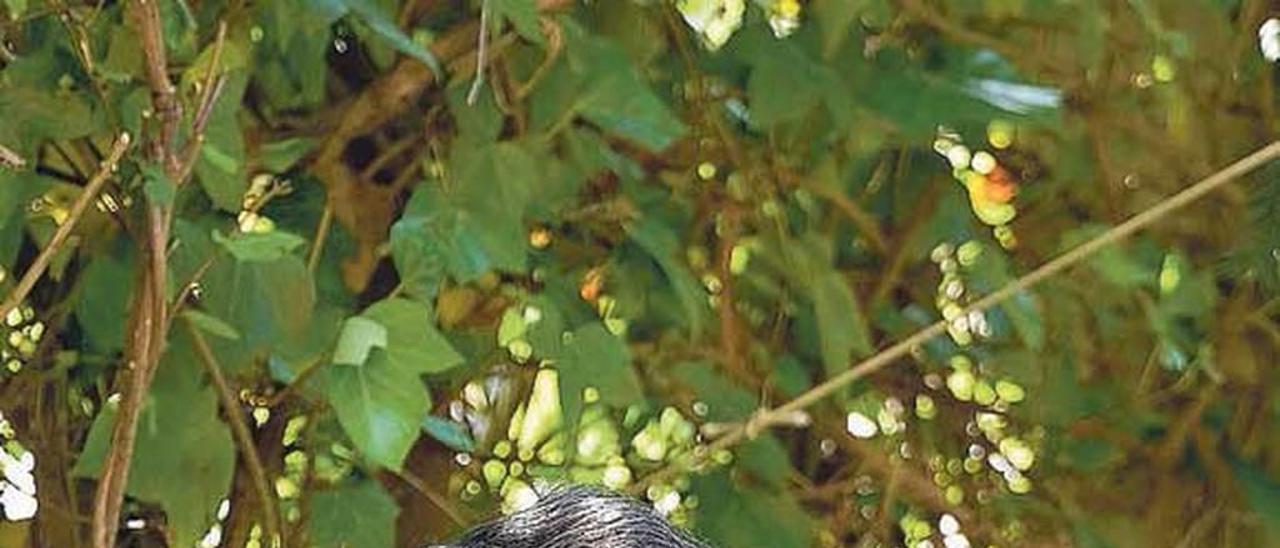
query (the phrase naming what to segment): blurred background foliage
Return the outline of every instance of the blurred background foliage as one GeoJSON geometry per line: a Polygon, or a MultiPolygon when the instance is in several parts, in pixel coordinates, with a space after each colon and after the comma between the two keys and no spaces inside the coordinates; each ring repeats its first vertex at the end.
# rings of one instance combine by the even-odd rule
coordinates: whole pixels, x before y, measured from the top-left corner
{"type": "Polygon", "coordinates": [[[540,481],[592,483],[631,493],[719,546],[1266,546],[1280,544],[1280,215],[1280,172],[1268,168],[985,313],[961,314],[963,306],[1276,137],[1280,5],[1266,0],[203,0],[159,0],[165,50],[185,119],[207,116],[190,185],[176,185],[136,150],[120,162],[96,205],[79,218],[69,210],[120,131],[149,136],[158,124],[135,20],[123,1],[5,0],[0,5],[0,280],[6,295],[59,225],[79,223],[33,292],[4,317],[0,379],[0,546],[88,546],[88,518],[115,414],[132,297],[142,263],[143,204],[171,204],[174,227],[165,254],[176,318],[141,418],[119,541],[124,546],[408,546],[451,537],[474,522],[530,504],[540,481]],[[776,406],[940,318],[949,332],[772,430],[724,451],[706,445],[763,407],[776,406]],[[210,109],[197,100],[216,84],[210,109]]]}

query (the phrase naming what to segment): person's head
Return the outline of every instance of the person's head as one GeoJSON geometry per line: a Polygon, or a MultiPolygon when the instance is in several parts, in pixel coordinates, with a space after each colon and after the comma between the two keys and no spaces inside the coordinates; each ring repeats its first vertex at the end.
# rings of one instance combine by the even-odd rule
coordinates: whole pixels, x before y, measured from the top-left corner
{"type": "Polygon", "coordinates": [[[436,545],[430,548],[709,548],[706,544],[673,526],[649,506],[627,497],[590,487],[552,487],[541,495],[537,503],[532,507],[475,527],[453,543],[436,545]]]}

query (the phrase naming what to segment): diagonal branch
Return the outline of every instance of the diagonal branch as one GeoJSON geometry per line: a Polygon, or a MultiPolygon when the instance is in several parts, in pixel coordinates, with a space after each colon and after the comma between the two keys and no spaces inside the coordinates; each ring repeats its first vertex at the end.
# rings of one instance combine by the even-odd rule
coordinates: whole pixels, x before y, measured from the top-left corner
{"type": "MultiPolygon", "coordinates": [[[[1119,224],[1094,238],[1065,252],[1018,279],[966,307],[962,314],[989,309],[1085,260],[1100,250],[1124,239],[1244,175],[1280,158],[1280,140],[1259,149],[1119,224]]],[[[755,434],[783,423],[796,412],[813,405],[852,383],[889,366],[910,353],[912,349],[946,332],[947,322],[943,320],[927,326],[890,347],[868,358],[786,403],[777,407],[760,410],[745,423],[739,424],[711,443],[704,455],[711,455],[749,439],[755,434]]],[[[681,472],[692,463],[682,462],[672,464],[651,474],[642,481],[640,487],[681,472]]]]}
{"type": "Polygon", "coordinates": [[[71,207],[67,220],[58,227],[52,238],[26,271],[16,286],[0,306],[0,319],[25,299],[48,267],[53,258],[60,249],[75,228],[90,204],[95,200],[101,190],[110,179],[123,155],[129,146],[132,137],[127,133],[122,133],[116,140],[110,152],[71,207]]]}
{"type": "Polygon", "coordinates": [[[196,350],[200,362],[213,381],[234,438],[253,483],[264,517],[264,527],[268,546],[274,545],[277,540],[284,546],[288,545],[283,536],[285,530],[280,519],[275,498],[253,436],[248,427],[248,420],[237,399],[235,393],[222,372],[222,368],[207,341],[192,321],[184,316],[186,327],[196,350]]]}

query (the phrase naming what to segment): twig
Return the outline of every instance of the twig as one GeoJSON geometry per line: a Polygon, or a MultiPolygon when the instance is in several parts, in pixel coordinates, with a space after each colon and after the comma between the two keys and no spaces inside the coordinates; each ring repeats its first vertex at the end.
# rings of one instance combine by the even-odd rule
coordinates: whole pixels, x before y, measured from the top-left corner
{"type": "Polygon", "coordinates": [[[797,180],[798,186],[829,201],[852,222],[867,240],[873,250],[881,254],[886,253],[888,248],[887,240],[880,229],[878,220],[859,205],[838,189],[828,188],[802,178],[797,180]]]}
{"type": "Polygon", "coordinates": [[[192,293],[203,277],[216,261],[216,254],[205,260],[196,270],[188,281],[178,289],[178,294],[174,297],[169,306],[170,314],[170,324],[173,316],[177,315],[185,305],[187,299],[192,293]]]}
{"type": "Polygon", "coordinates": [[[8,167],[14,169],[20,169],[26,167],[26,162],[23,157],[7,147],[0,145],[0,166],[8,167]]]}
{"type": "Polygon", "coordinates": [[[433,504],[439,508],[454,522],[458,525],[464,527],[469,523],[454,506],[449,503],[448,499],[430,487],[428,484],[411,472],[407,470],[396,471],[392,470],[393,475],[394,475],[426,498],[433,504]]]}
{"type": "Polygon", "coordinates": [[[11,310],[24,300],[48,267],[53,258],[75,228],[90,204],[94,201],[101,190],[109,180],[117,165],[130,144],[131,138],[128,133],[122,133],[115,142],[109,154],[72,205],[67,220],[59,226],[48,243],[26,271],[16,286],[0,306],[0,317],[4,317],[11,310]]]}
{"type": "Polygon", "coordinates": [[[547,17],[540,18],[544,32],[548,38],[546,49],[547,53],[542,62],[524,83],[517,86],[514,97],[517,102],[522,101],[533,91],[534,87],[547,74],[563,52],[563,32],[560,26],[553,18],[547,17]]]}
{"type": "Polygon", "coordinates": [[[310,249],[308,254],[307,263],[308,271],[314,273],[317,268],[329,233],[331,228],[333,217],[333,208],[326,202],[310,249]]]}
{"type": "MultiPolygon", "coordinates": [[[[966,307],[962,314],[988,309],[1083,261],[1102,249],[1126,238],[1177,210],[1188,205],[1232,181],[1280,157],[1280,140],[1264,147],[1137,214],[1102,234],[1061,254],[1027,274],[966,307]]],[[[826,398],[849,384],[884,368],[910,353],[912,349],[946,332],[947,322],[943,320],[932,324],[822,383],[784,404],[773,408],[759,410],[749,421],[738,425],[710,444],[705,454],[710,455],[748,439],[748,432],[757,433],[781,423],[785,418],[826,398]]],[[[646,477],[640,484],[645,485],[680,472],[680,467],[691,463],[680,462],[671,464],[646,477]]]]}
{"type": "Polygon", "coordinates": [[[184,322],[202,364],[212,380],[217,391],[237,446],[249,472],[265,518],[265,527],[268,540],[265,544],[270,547],[278,540],[283,547],[289,545],[284,538],[284,528],[279,516],[269,481],[253,436],[248,427],[248,420],[240,406],[235,393],[222,372],[222,368],[204,336],[190,319],[184,317],[184,322]]]}
{"type": "Polygon", "coordinates": [[[301,372],[296,375],[293,380],[280,391],[273,395],[264,406],[270,408],[275,408],[281,405],[304,385],[317,372],[323,367],[329,356],[322,356],[301,372]]]}
{"type": "MultiPolygon", "coordinates": [[[[129,317],[124,366],[120,370],[121,399],[94,499],[91,532],[92,545],[96,548],[110,548],[114,543],[136,441],[136,432],[143,404],[165,346],[168,311],[166,296],[167,266],[166,248],[170,231],[171,209],[166,203],[147,203],[145,235],[140,241],[140,256],[145,266],[140,272],[129,317]]],[[[167,176],[176,183],[183,168],[178,157],[176,140],[182,109],[169,76],[158,1],[150,0],[133,0],[127,10],[142,47],[147,81],[151,90],[152,106],[159,121],[158,135],[148,139],[147,149],[149,158],[163,167],[167,176]]]]}
{"type": "Polygon", "coordinates": [[[484,82],[487,62],[487,49],[489,29],[489,5],[488,0],[483,0],[481,4],[481,11],[477,52],[477,64],[474,78],[466,99],[467,105],[475,105],[484,82]]]}

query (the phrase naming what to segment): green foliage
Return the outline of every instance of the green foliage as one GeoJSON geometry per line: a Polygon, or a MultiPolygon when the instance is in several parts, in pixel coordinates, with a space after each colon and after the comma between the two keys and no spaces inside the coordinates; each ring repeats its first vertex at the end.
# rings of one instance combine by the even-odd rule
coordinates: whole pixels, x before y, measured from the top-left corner
{"type": "MultiPolygon", "coordinates": [[[[231,482],[235,464],[235,451],[228,428],[218,418],[217,395],[201,379],[197,360],[186,335],[175,335],[161,363],[154,385],[155,395],[143,411],[127,491],[132,496],[165,507],[175,542],[188,546],[203,536],[231,482]]],[[[74,472],[79,477],[97,477],[115,421],[115,413],[109,407],[94,420],[74,472]]]]}
{"type": "Polygon", "coordinates": [[[316,547],[334,548],[356,546],[375,548],[395,546],[394,527],[397,511],[395,502],[376,482],[368,479],[317,492],[312,501],[312,515],[309,541],[316,547]]]}
{"type": "Polygon", "coordinates": [[[953,545],[949,514],[972,545],[1201,546],[1259,546],[1277,543],[1280,305],[1280,171],[1273,165],[1176,212],[980,313],[966,307],[1263,144],[1279,109],[1263,10],[1245,2],[888,0],[531,1],[283,0],[247,4],[158,1],[159,29],[173,94],[155,84],[136,0],[98,5],[5,0],[0,6],[0,283],[7,301],[25,271],[45,268],[0,319],[0,453],[36,455],[40,506],[33,522],[0,523],[0,546],[17,530],[28,545],[70,545],[108,453],[129,373],[149,369],[139,345],[154,330],[163,355],[143,402],[124,513],[146,523],[123,531],[121,544],[190,546],[217,522],[225,539],[271,545],[249,456],[260,457],[287,546],[395,546],[436,542],[457,533],[440,512],[477,517],[527,503],[537,480],[593,483],[643,496],[673,521],[723,546],[953,545]],[[946,331],[851,384],[822,384],[940,319],[946,331]],[[760,415],[818,387],[826,397],[793,415],[760,415]],[[100,169],[108,181],[82,213],[72,209],[100,169]],[[228,423],[243,415],[254,446],[237,448],[228,423]],[[100,166],[122,132],[132,140],[120,161],[100,166]],[[191,332],[204,336],[215,364],[194,350],[191,332]]]}

